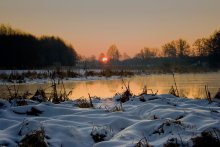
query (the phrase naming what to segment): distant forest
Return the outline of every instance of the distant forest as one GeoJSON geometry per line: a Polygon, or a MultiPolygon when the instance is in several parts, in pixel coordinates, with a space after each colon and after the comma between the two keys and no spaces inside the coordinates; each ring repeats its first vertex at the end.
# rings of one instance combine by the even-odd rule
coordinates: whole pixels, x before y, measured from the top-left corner
{"type": "Polygon", "coordinates": [[[71,46],[66,44],[63,40],[57,37],[53,37],[44,36],[39,38],[33,35],[24,32],[19,30],[13,29],[9,26],[4,25],[0,25],[0,69],[25,69],[42,68],[55,65],[74,66],[78,57],[76,51],[71,46]]]}
{"type": "MultiPolygon", "coordinates": [[[[99,58],[100,62],[103,57],[107,57],[111,60],[104,67],[108,66],[112,68],[117,68],[115,67],[121,68],[125,67],[130,68],[147,70],[151,72],[153,71],[166,72],[191,72],[196,71],[194,72],[209,71],[215,71],[220,69],[220,31],[215,31],[213,34],[206,38],[200,38],[196,40],[191,46],[186,40],[181,38],[176,40],[174,40],[164,44],[160,49],[154,48],[145,47],[138,52],[134,57],[129,57],[126,52],[121,54],[116,45],[111,45],[108,50],[104,53],[100,53],[99,58]]],[[[87,67],[91,67],[95,65],[99,66],[99,62],[96,61],[94,57],[90,57],[85,59],[85,66],[87,63],[87,67]]]]}
{"type": "Polygon", "coordinates": [[[220,69],[220,31],[216,31],[207,38],[199,38],[190,46],[186,40],[179,38],[181,39],[174,40],[164,44],[160,49],[145,47],[139,50],[134,57],[130,57],[126,52],[121,53],[117,46],[113,44],[106,51],[106,53],[101,53],[97,59],[95,56],[88,57],[84,57],[77,54],[75,50],[71,45],[67,45],[63,40],[58,37],[50,37],[46,36],[38,37],[10,27],[6,25],[0,25],[0,69],[36,69],[54,66],[68,66],[87,69],[88,68],[96,68],[119,69],[145,69],[153,71],[171,72],[175,71],[180,72],[185,72],[198,70],[199,71],[211,71],[220,69]],[[102,62],[102,58],[108,58],[108,62],[102,62]]]}

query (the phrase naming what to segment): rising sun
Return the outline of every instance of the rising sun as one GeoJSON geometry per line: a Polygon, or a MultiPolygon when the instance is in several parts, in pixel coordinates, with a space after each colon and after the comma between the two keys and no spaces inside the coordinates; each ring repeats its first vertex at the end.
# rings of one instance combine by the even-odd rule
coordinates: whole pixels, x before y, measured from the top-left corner
{"type": "Polygon", "coordinates": [[[103,57],[102,60],[103,63],[107,63],[109,59],[107,57],[103,57]]]}

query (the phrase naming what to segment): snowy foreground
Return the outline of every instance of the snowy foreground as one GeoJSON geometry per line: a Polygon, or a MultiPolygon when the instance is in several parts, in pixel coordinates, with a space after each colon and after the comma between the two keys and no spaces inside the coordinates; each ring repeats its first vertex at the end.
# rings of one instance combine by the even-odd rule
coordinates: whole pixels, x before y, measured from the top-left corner
{"type": "Polygon", "coordinates": [[[44,140],[48,146],[56,147],[92,147],[90,146],[101,147],[128,146],[130,147],[142,144],[146,144],[146,140],[151,146],[163,146],[168,143],[172,143],[181,145],[193,146],[192,138],[200,136],[203,131],[213,131],[216,136],[220,136],[219,132],[220,128],[220,109],[219,104],[214,102],[209,104],[207,100],[196,100],[179,98],[169,95],[159,95],[157,96],[143,95],[141,99],[145,98],[145,102],[140,101],[138,96],[122,104],[123,111],[120,111],[120,103],[114,100],[117,96],[111,99],[106,99],[102,100],[98,99],[93,99],[94,108],[80,108],[76,105],[78,101],[68,101],[58,104],[47,102],[40,103],[28,100],[28,105],[22,106],[13,106],[7,101],[0,99],[0,146],[18,146],[21,141],[26,136],[39,130],[44,130],[44,140]]]}

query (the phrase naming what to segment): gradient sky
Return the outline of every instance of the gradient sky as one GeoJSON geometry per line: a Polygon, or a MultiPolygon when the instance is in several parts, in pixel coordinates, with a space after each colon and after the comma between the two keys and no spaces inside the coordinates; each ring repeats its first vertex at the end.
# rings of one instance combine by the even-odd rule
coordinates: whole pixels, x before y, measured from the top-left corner
{"type": "Polygon", "coordinates": [[[121,52],[126,52],[130,55],[133,55],[139,51],[142,47],[154,47],[159,48],[165,43],[181,37],[192,43],[196,38],[207,37],[220,27],[220,0],[0,0],[0,23],[9,24],[13,27],[29,32],[38,36],[43,35],[52,35],[59,36],[64,39],[67,43],[71,43],[78,53],[88,56],[93,55],[97,55],[101,52],[105,52],[111,44],[116,44],[121,52]]]}

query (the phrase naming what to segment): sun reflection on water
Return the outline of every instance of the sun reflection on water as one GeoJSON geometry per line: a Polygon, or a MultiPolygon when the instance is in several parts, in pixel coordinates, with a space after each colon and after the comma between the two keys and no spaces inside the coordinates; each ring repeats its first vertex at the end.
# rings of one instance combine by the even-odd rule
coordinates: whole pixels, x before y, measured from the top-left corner
{"type": "MultiPolygon", "coordinates": [[[[181,95],[190,98],[205,98],[205,85],[208,85],[212,97],[214,96],[220,87],[220,72],[215,73],[201,74],[175,74],[178,89],[181,95]]],[[[88,98],[88,92],[91,96],[95,96],[103,98],[109,98],[113,96],[117,93],[121,93],[125,89],[122,89],[123,84],[121,79],[107,80],[85,81],[70,81],[64,84],[67,92],[72,90],[72,94],[70,96],[71,99],[82,98],[80,97],[88,98]]],[[[163,74],[159,75],[136,76],[132,77],[123,79],[127,82],[130,81],[130,88],[133,94],[137,95],[141,93],[144,87],[147,86],[147,89],[151,89],[155,93],[158,89],[158,94],[167,94],[172,85],[174,85],[172,75],[168,74],[163,74]]],[[[46,88],[50,86],[49,84],[32,84],[26,85],[24,84],[19,86],[19,90],[22,92],[29,90],[29,92],[34,93],[39,87],[46,88]]],[[[7,94],[7,90],[4,85],[0,85],[1,94],[7,94]]],[[[47,93],[51,92],[48,88],[47,93]]],[[[149,95],[151,92],[149,90],[149,95]]]]}

